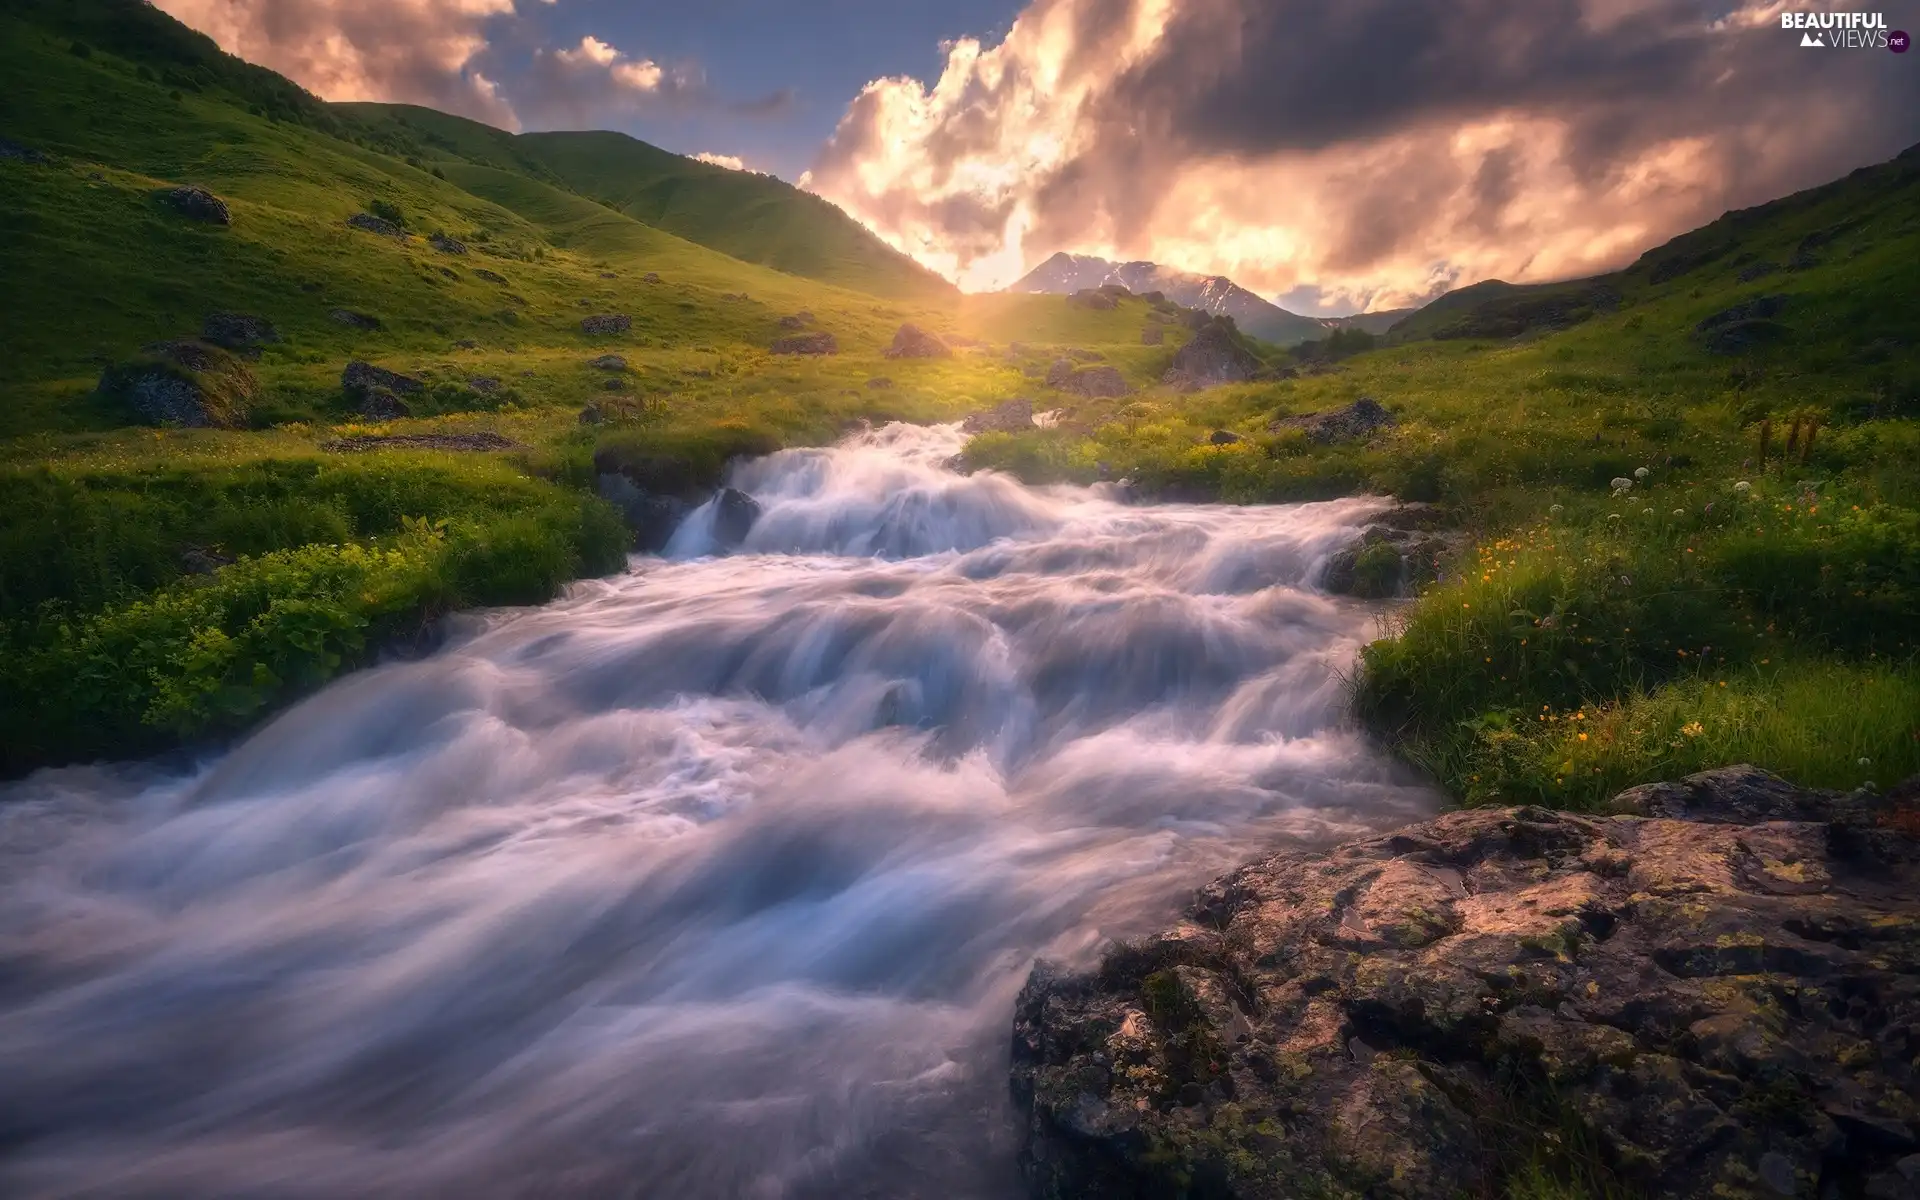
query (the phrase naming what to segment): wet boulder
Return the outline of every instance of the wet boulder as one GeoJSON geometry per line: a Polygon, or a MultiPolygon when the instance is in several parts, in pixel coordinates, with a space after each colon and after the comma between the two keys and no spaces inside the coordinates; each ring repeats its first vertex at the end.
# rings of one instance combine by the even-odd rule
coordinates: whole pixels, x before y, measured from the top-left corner
{"type": "Polygon", "coordinates": [[[823,330],[793,335],[776,339],[770,347],[772,353],[779,355],[832,355],[838,352],[837,339],[832,334],[823,330]]]}
{"type": "Polygon", "coordinates": [[[1321,444],[1363,440],[1378,430],[1396,425],[1397,419],[1372,397],[1362,396],[1351,404],[1337,409],[1277,419],[1268,426],[1274,432],[1290,429],[1301,429],[1309,440],[1321,444]]]}
{"type": "Polygon", "coordinates": [[[150,344],[135,358],[108,367],[95,390],[102,398],[125,407],[148,423],[203,428],[243,429],[247,426],[250,408],[260,395],[257,381],[245,364],[228,350],[207,342],[186,339],[150,344]]]}
{"type": "Polygon", "coordinates": [[[630,316],[622,314],[603,314],[584,318],[580,323],[581,331],[586,335],[599,336],[625,334],[631,330],[632,320],[630,316]]]}
{"type": "Polygon", "coordinates": [[[1034,429],[1032,401],[1024,398],[1016,398],[1005,401],[991,409],[969,415],[962,423],[962,431],[969,434],[992,432],[1019,432],[1034,429]]]}
{"type": "Polygon", "coordinates": [[[230,211],[224,200],[203,188],[189,185],[164,189],[157,193],[158,200],[165,207],[185,218],[203,223],[230,227],[232,219],[230,211]]]}
{"type": "Polygon", "coordinates": [[[762,513],[762,506],[749,495],[731,487],[722,489],[716,499],[712,529],[714,543],[724,549],[733,549],[744,543],[749,532],[762,513]]]}
{"type": "Polygon", "coordinates": [[[951,357],[952,351],[948,344],[939,337],[908,322],[900,327],[884,355],[889,358],[940,358],[951,357]]]}
{"type": "Polygon", "coordinates": [[[1884,796],[1804,790],[1752,767],[1732,767],[1621,794],[1607,816],[1524,807],[1467,810],[1323,851],[1281,851],[1203,887],[1184,918],[1153,938],[1112,947],[1092,970],[1037,964],[1014,1011],[1010,1082],[1024,1124],[1020,1165],[1035,1196],[1195,1195],[1278,1199],[1304,1195],[1399,1197],[1504,1194],[1515,1173],[1581,1146],[1630,1193],[1671,1197],[1907,1195],[1920,1138],[1920,1042],[1920,779],[1884,796]]]}

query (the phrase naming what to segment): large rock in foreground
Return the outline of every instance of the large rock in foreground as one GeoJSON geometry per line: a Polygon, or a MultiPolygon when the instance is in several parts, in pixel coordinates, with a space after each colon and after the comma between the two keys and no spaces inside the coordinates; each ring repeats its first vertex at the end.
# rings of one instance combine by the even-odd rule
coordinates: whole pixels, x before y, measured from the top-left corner
{"type": "Polygon", "coordinates": [[[1167,935],[1111,951],[1096,972],[1071,976],[1039,964],[1016,1006],[1011,1081],[1028,1120],[1022,1162],[1035,1196],[1406,1197],[1500,1194],[1505,1170],[1575,1158],[1635,1192],[1666,1197],[1907,1196],[1920,1172],[1920,843],[1913,818],[1920,780],[1889,799],[1808,791],[1746,766],[1624,792],[1613,816],[1579,816],[1535,808],[1465,811],[1322,853],[1282,852],[1204,888],[1185,920],[1167,935]]]}
{"type": "Polygon", "coordinates": [[[943,358],[953,356],[947,341],[908,322],[900,327],[885,354],[889,358],[943,358]]]}
{"type": "Polygon", "coordinates": [[[1209,322],[1175,353],[1172,364],[1162,380],[1167,384],[1203,387],[1250,380],[1261,367],[1260,361],[1239,342],[1231,325],[1226,322],[1209,322]]]}

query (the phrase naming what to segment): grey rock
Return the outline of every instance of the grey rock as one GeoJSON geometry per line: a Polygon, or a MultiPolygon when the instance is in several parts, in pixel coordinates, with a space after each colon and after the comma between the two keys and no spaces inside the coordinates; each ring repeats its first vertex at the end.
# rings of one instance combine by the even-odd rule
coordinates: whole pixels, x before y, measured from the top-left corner
{"type": "Polygon", "coordinates": [[[584,318],[580,323],[581,331],[588,335],[615,335],[629,332],[632,326],[632,317],[621,314],[604,314],[584,318]]]}
{"type": "Polygon", "coordinates": [[[1738,281],[1743,282],[1751,282],[1778,272],[1781,268],[1778,263],[1768,260],[1761,260],[1744,267],[1738,274],[1738,281]]]}
{"type": "Polygon", "coordinates": [[[838,353],[837,340],[833,334],[823,331],[791,335],[775,340],[770,348],[772,353],[780,355],[830,355],[838,353]]]}
{"type": "Polygon", "coordinates": [[[18,161],[36,165],[43,165],[49,161],[45,154],[37,150],[6,138],[0,136],[0,160],[18,161]]]}
{"type": "Polygon", "coordinates": [[[385,219],[363,212],[354,214],[347,218],[345,223],[352,228],[371,233],[392,238],[400,238],[405,236],[401,227],[385,219]]]}
{"type": "Polygon", "coordinates": [[[798,315],[782,316],[777,323],[781,329],[796,330],[804,328],[806,324],[798,315]]]}
{"type": "Polygon", "coordinates": [[[408,417],[412,415],[410,406],[393,390],[379,386],[367,388],[358,392],[357,412],[362,416],[374,420],[390,420],[408,417]]]}
{"type": "Polygon", "coordinates": [[[422,380],[356,360],[348,364],[341,377],[341,389],[351,395],[362,395],[375,390],[383,390],[400,395],[410,395],[422,393],[426,387],[422,380]]]}
{"type": "Polygon", "coordinates": [[[377,316],[343,308],[336,308],[329,312],[330,319],[345,326],[366,331],[378,331],[384,326],[382,322],[377,316]]]}
{"type": "Polygon", "coordinates": [[[1191,1180],[1210,1179],[1209,1194],[1263,1200],[1314,1194],[1417,1198],[1481,1192],[1498,1175],[1505,1131],[1539,1122],[1548,1096],[1634,1193],[1698,1200],[1721,1196],[1810,1195],[1821,1163],[1843,1162],[1871,1196],[1912,1195],[1920,1070],[1908,1048],[1920,1022],[1920,841],[1892,807],[1920,799],[1920,779],[1885,797],[1797,789],[1753,767],[1736,767],[1667,784],[1707,821],[1659,815],[1579,815],[1529,807],[1467,810],[1323,851],[1282,851],[1203,887],[1185,917],[1157,936],[1111,948],[1096,969],[1074,973],[1040,962],[1016,1003],[1010,1079],[1024,1128],[1021,1164],[1032,1193],[1058,1199],[1191,1194],[1191,1180]]]}
{"type": "Polygon", "coordinates": [[[1163,381],[1170,384],[1190,384],[1204,387],[1250,380],[1260,367],[1260,361],[1238,341],[1231,327],[1227,323],[1210,321],[1177,351],[1163,381]]]}
{"type": "Polygon", "coordinates": [[[1076,368],[1072,360],[1065,358],[1058,358],[1046,369],[1045,382],[1050,387],[1063,387],[1071,378],[1076,368]]]}
{"type": "Polygon", "coordinates": [[[900,327],[885,354],[889,358],[940,358],[951,357],[952,351],[948,344],[939,337],[908,322],[900,327]]]}
{"type": "Polygon", "coordinates": [[[641,278],[642,283],[657,284],[662,282],[661,278],[656,272],[647,272],[641,278]]]}
{"type": "Polygon", "coordinates": [[[458,240],[441,233],[436,233],[429,236],[428,243],[433,249],[439,252],[453,255],[464,256],[468,254],[468,249],[466,245],[458,240]]]}
{"type": "Polygon", "coordinates": [[[245,365],[222,347],[185,338],[142,347],[141,357],[111,366],[103,373],[96,393],[109,400],[124,404],[146,422],[198,428],[245,428],[251,404],[258,398],[258,383],[245,365]]]}
{"type": "Polygon", "coordinates": [[[1214,430],[1209,437],[1209,444],[1216,446],[1223,446],[1236,444],[1245,440],[1240,434],[1227,430],[1214,430]]]}
{"type": "Polygon", "coordinates": [[[969,434],[977,434],[987,432],[1018,432],[1034,428],[1032,402],[1024,398],[1016,398],[1005,401],[991,409],[972,414],[962,422],[962,431],[969,434]]]}
{"type": "Polygon", "coordinates": [[[1288,428],[1302,429],[1308,438],[1316,443],[1327,444],[1365,439],[1379,429],[1392,427],[1397,424],[1396,418],[1371,397],[1363,396],[1351,404],[1335,410],[1281,418],[1270,424],[1270,429],[1276,432],[1288,428]]]}
{"type": "Polygon", "coordinates": [[[205,341],[230,349],[238,349],[263,343],[275,343],[280,340],[276,330],[270,321],[262,317],[236,313],[219,312],[208,315],[203,322],[202,337],[205,341]]]}
{"type": "Polygon", "coordinates": [[[611,372],[622,372],[628,369],[628,361],[618,354],[605,354],[590,360],[587,364],[592,369],[611,372]]]}
{"type": "Polygon", "coordinates": [[[470,378],[467,383],[471,389],[482,394],[492,394],[498,392],[502,385],[498,378],[481,376],[470,378]]]}
{"type": "Polygon", "coordinates": [[[183,217],[204,223],[229,226],[232,220],[230,211],[224,200],[203,188],[189,185],[164,189],[157,194],[161,203],[183,217]]]}
{"type": "Polygon", "coordinates": [[[509,282],[505,277],[487,268],[475,268],[472,272],[476,278],[498,285],[505,285],[509,282]]]}

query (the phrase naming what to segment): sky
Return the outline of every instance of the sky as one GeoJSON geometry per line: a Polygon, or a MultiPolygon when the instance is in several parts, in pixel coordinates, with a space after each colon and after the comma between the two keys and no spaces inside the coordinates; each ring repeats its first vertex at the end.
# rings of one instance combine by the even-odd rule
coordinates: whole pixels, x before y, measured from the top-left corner
{"type": "Polygon", "coordinates": [[[325,98],[419,102],[516,130],[612,128],[708,161],[775,174],[835,201],[888,241],[972,291],[1005,286],[1057,250],[1145,260],[1199,273],[1222,273],[1296,311],[1321,314],[1407,306],[1483,278],[1530,282],[1606,271],[1717,215],[1824,181],[1920,142],[1920,53],[1892,54],[1880,30],[1920,29],[1920,0],[1889,8],[1850,45],[1805,46],[1782,14],[1841,12],[1835,4],[1751,0],[682,0],[154,0],[231,51],[280,71],[325,98]]]}

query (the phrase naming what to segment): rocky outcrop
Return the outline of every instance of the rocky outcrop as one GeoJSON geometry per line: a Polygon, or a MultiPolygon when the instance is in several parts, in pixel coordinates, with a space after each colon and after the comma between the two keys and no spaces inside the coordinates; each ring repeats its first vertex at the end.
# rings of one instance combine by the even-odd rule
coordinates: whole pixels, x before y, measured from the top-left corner
{"type": "Polygon", "coordinates": [[[259,390],[257,380],[243,363],[227,350],[213,344],[189,339],[158,343],[144,347],[139,357],[108,367],[97,386],[97,394],[110,402],[122,404],[147,423],[234,429],[245,428],[259,390]]]}
{"type": "Polygon", "coordinates": [[[592,336],[615,335],[629,332],[633,324],[630,316],[622,314],[603,314],[584,318],[580,323],[581,330],[584,334],[592,336]]]}
{"type": "Polygon", "coordinates": [[[1709,352],[1729,355],[1745,353],[1765,345],[1784,340],[1791,332],[1788,327],[1773,320],[1788,307],[1788,297],[1776,294],[1759,296],[1706,317],[1694,325],[1694,335],[1709,352]]]}
{"type": "Polygon", "coordinates": [[[1303,430],[1309,440],[1322,444],[1366,439],[1376,430],[1396,425],[1398,420],[1372,397],[1362,396],[1351,404],[1334,410],[1280,418],[1271,423],[1269,428],[1276,432],[1291,428],[1303,430]]]}
{"type": "Polygon", "coordinates": [[[464,243],[443,233],[435,233],[429,236],[428,241],[431,248],[439,252],[451,255],[464,256],[468,254],[468,248],[464,243]]]}
{"type": "Polygon", "coordinates": [[[378,331],[384,326],[378,317],[358,311],[341,308],[336,308],[329,312],[330,319],[346,327],[368,331],[378,331]]]}
{"type": "Polygon", "coordinates": [[[375,421],[387,421],[412,417],[412,407],[397,393],[385,387],[370,387],[356,393],[357,399],[356,412],[362,417],[375,421]]]}
{"type": "Polygon", "coordinates": [[[1328,592],[1368,599],[1378,599],[1412,593],[1419,585],[1437,580],[1444,563],[1460,549],[1465,536],[1457,532],[1438,532],[1427,515],[1427,506],[1411,505],[1384,515],[1364,530],[1360,540],[1330,557],[1321,585],[1328,592]]]}
{"type": "Polygon", "coordinates": [[[1032,401],[1024,398],[1016,398],[1005,401],[991,409],[969,415],[962,423],[962,431],[969,434],[976,434],[988,432],[1019,432],[1034,429],[1032,401]]]}
{"type": "Polygon", "coordinates": [[[1920,780],[1883,797],[1803,790],[1748,766],[1624,792],[1605,816],[1523,808],[1468,810],[1322,852],[1285,851],[1204,887],[1180,924],[1161,936],[1113,948],[1095,970],[1074,974],[1039,963],[1015,1006],[1010,1082],[1025,1121],[1022,1166],[1035,1196],[1382,1197],[1505,1194],[1513,1170],[1585,1168],[1631,1193],[1669,1197],[1912,1196],[1920,1127],[1920,780]]]}
{"type": "Polygon", "coordinates": [[[365,212],[350,215],[345,222],[348,226],[358,230],[392,238],[401,238],[405,236],[403,229],[393,222],[365,212]]]}
{"type": "Polygon", "coordinates": [[[900,327],[884,355],[889,358],[944,358],[952,356],[952,349],[941,338],[908,322],[900,327]]]}
{"type": "Polygon", "coordinates": [[[419,379],[372,365],[363,361],[354,361],[349,363],[342,373],[341,388],[350,396],[361,397],[378,389],[400,396],[419,394],[425,390],[425,383],[419,379]]]}
{"type": "Polygon", "coordinates": [[[161,190],[157,195],[160,203],[179,215],[194,221],[223,226],[231,226],[231,213],[225,201],[205,189],[195,186],[179,186],[161,190]]]}
{"type": "Polygon", "coordinates": [[[271,322],[264,318],[245,314],[220,312],[207,315],[203,323],[202,340],[232,350],[237,350],[262,344],[279,342],[279,335],[271,322]]]}
{"type": "Polygon", "coordinates": [[[779,338],[772,343],[770,349],[773,354],[784,355],[832,355],[838,352],[837,340],[833,334],[822,330],[779,338]]]}
{"type": "Polygon", "coordinates": [[[1210,321],[1198,330],[1190,340],[1176,352],[1162,382],[1174,385],[1195,385],[1203,387],[1249,380],[1261,367],[1260,361],[1240,343],[1231,326],[1225,323],[1210,321]]]}

